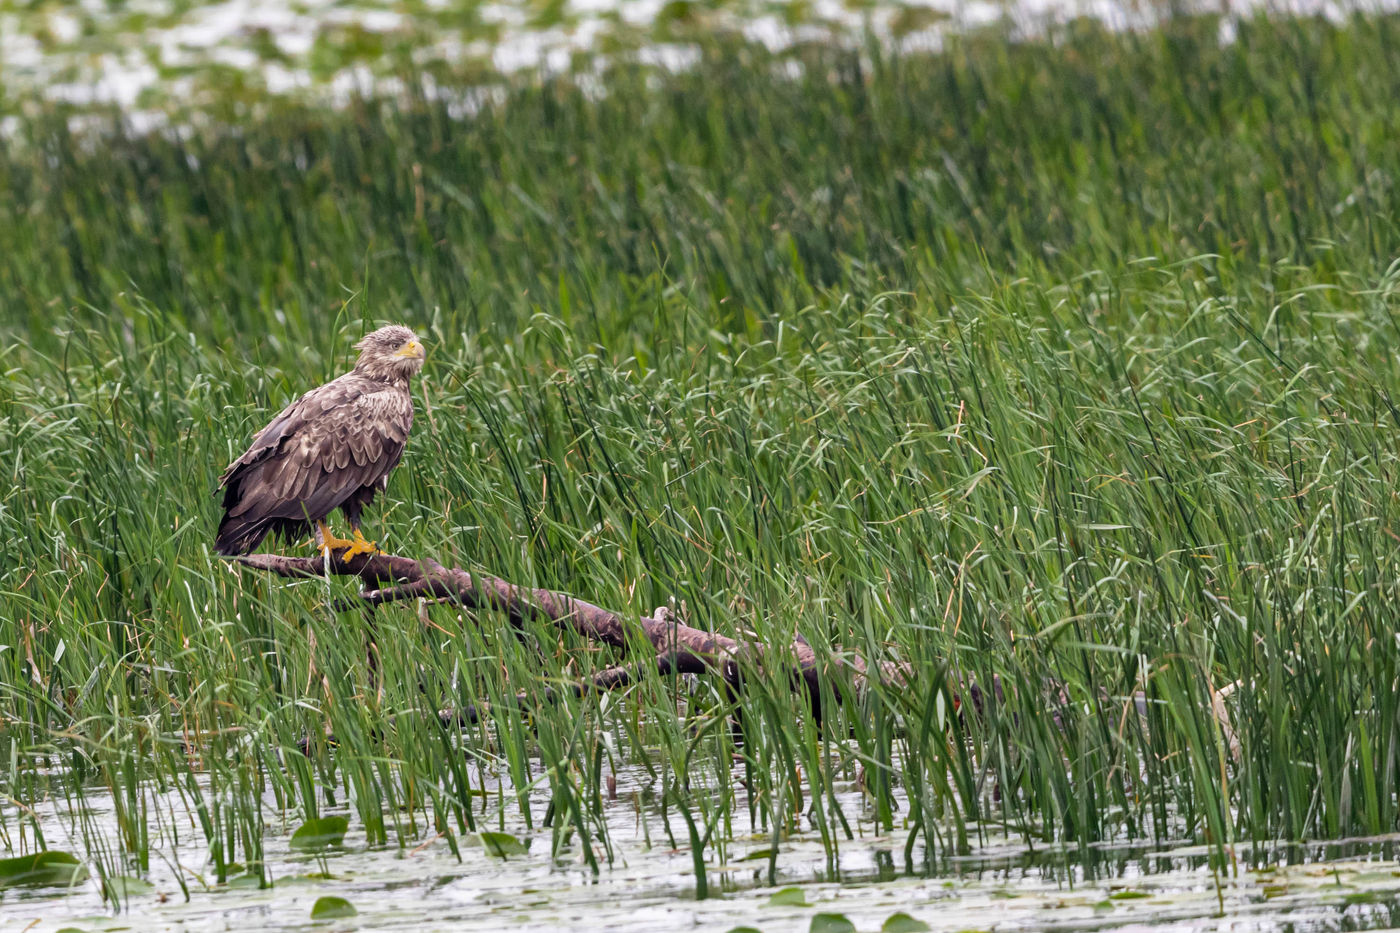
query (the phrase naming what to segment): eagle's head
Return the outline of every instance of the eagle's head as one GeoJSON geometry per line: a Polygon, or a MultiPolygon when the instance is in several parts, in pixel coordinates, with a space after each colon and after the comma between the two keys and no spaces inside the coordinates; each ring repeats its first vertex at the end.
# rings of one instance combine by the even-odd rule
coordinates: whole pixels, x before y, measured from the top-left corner
{"type": "Polygon", "coordinates": [[[409,328],[399,325],[390,325],[371,332],[355,345],[360,354],[355,366],[356,371],[374,378],[392,382],[405,382],[422,368],[425,356],[424,346],[409,328]]]}

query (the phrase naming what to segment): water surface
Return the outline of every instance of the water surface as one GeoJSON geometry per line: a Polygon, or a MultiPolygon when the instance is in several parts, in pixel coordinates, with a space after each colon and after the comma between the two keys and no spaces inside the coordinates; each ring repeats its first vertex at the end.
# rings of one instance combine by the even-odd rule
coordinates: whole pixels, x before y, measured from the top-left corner
{"type": "MultiPolygon", "coordinates": [[[[269,888],[246,876],[218,885],[200,834],[175,794],[154,795],[166,808],[165,842],[152,848],[147,884],[131,883],[125,913],[105,907],[95,877],[72,889],[10,888],[0,900],[0,930],[125,929],[184,931],[333,929],[340,930],[515,929],[540,931],[589,927],[632,931],[755,928],[765,931],[806,931],[817,913],[843,913],[860,930],[878,930],[890,916],[901,911],[937,930],[1184,930],[1275,931],[1382,929],[1400,922],[1400,836],[1276,848],[1267,852],[1236,851],[1235,865],[1216,871],[1205,846],[1104,845],[1078,850],[1030,848],[991,826],[972,829],[983,838],[964,854],[930,853],[920,844],[907,865],[903,835],[879,835],[869,821],[851,820],[854,839],[843,840],[833,867],[814,832],[781,842],[774,877],[769,876],[770,837],[746,825],[747,806],[735,807],[735,835],[724,865],[707,859],[711,898],[696,901],[692,860],[681,821],[672,813],[673,848],[643,774],[620,773],[618,798],[604,804],[615,860],[609,868],[601,846],[594,851],[603,867],[595,877],[575,847],[551,857],[551,831],[529,828],[487,803],[480,827],[505,829],[530,842],[528,854],[501,860],[478,845],[464,845],[456,859],[444,839],[426,833],[411,846],[366,847],[353,815],[344,846],[315,857],[289,848],[292,821],[284,824],[269,800],[266,812],[269,888]],[[312,905],[324,894],[346,898],[358,911],[357,917],[312,922],[312,905]],[[808,907],[770,905],[776,891],[797,887],[808,907]],[[181,843],[168,842],[172,827],[181,843]],[[183,876],[189,899],[175,878],[183,876]]],[[[50,847],[83,852],[60,806],[52,802],[38,808],[50,847]]],[[[86,813],[98,838],[117,838],[111,798],[97,793],[86,799],[86,813]]],[[[861,794],[852,786],[839,799],[847,816],[864,813],[861,794]]],[[[543,813],[549,801],[544,793],[532,800],[532,812],[543,813]]]]}

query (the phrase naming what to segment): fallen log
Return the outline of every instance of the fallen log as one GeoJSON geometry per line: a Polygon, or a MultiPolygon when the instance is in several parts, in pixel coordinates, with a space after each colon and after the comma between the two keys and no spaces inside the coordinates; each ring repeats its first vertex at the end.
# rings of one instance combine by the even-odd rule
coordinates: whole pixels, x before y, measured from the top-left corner
{"type": "MultiPolygon", "coordinates": [[[[861,656],[838,653],[823,658],[800,636],[781,650],[752,638],[732,638],[688,626],[663,609],[633,621],[620,614],[558,591],[520,586],[494,576],[445,567],[439,562],[378,553],[357,555],[346,561],[338,555],[303,557],[269,554],[238,556],[241,565],[290,578],[334,576],[357,577],[362,583],[359,600],[370,607],[419,598],[442,600],[470,610],[488,609],[504,613],[517,627],[530,619],[541,620],[628,654],[639,648],[638,636],[653,648],[656,667],[663,675],[673,673],[717,674],[735,696],[741,691],[744,671],[789,677],[795,686],[804,688],[814,716],[820,724],[823,679],[849,676],[852,687],[859,688],[872,676],[896,683],[908,681],[909,666],[885,661],[872,669],[861,656]]],[[[572,687],[576,694],[625,688],[637,680],[639,668],[619,665],[602,671],[572,687]]],[[[829,693],[839,701],[844,691],[833,686],[829,693]]]]}
{"type": "MultiPolygon", "coordinates": [[[[356,577],[363,583],[357,599],[369,608],[422,597],[454,604],[469,610],[503,611],[518,628],[529,619],[541,620],[628,654],[637,651],[639,637],[652,648],[653,656],[634,663],[611,666],[566,687],[574,696],[626,688],[639,680],[644,669],[653,667],[663,676],[680,673],[720,675],[731,698],[743,694],[743,674],[787,677],[794,688],[803,690],[818,727],[823,723],[823,684],[838,703],[852,690],[861,690],[873,677],[886,684],[905,685],[912,679],[912,667],[905,663],[886,661],[872,667],[861,656],[836,650],[821,656],[799,633],[790,644],[776,648],[753,637],[732,638],[685,625],[664,607],[632,621],[615,612],[561,592],[520,586],[495,576],[446,567],[438,562],[378,553],[343,559],[338,555],[306,557],[266,554],[239,556],[236,561],[248,567],[290,578],[337,576],[356,577]]],[[[970,679],[957,678],[948,686],[953,708],[960,715],[965,703],[980,719],[987,704],[1005,701],[1001,680],[994,675],[989,692],[970,679]]],[[[1228,688],[1213,699],[1212,712],[1229,746],[1231,757],[1238,760],[1239,745],[1223,700],[1228,688]]],[[[1070,700],[1060,683],[1047,684],[1044,696],[1057,718],[1070,700]]],[[[480,714],[476,708],[440,710],[443,722],[475,722],[480,714]]],[[[1140,690],[1130,700],[1138,715],[1146,714],[1147,698],[1140,690]]],[[[524,708],[531,700],[523,691],[513,701],[524,708]]],[[[558,691],[547,687],[543,700],[552,702],[558,691]]]]}

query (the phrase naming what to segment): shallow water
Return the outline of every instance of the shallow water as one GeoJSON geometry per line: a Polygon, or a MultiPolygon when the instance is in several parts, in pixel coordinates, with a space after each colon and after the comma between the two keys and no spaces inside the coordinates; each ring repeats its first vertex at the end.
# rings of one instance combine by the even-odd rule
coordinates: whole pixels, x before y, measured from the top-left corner
{"type": "MultiPolygon", "coordinates": [[[[724,4],[671,4],[661,0],[568,0],[558,3],[494,2],[483,0],[145,0],[32,3],[27,0],[0,0],[0,106],[8,95],[34,93],[77,104],[116,104],[148,120],[166,106],[185,107],[245,93],[309,93],[334,103],[368,91],[392,92],[405,68],[458,70],[477,75],[533,68],[562,71],[602,49],[634,49],[650,64],[684,68],[698,57],[696,38],[720,28],[775,49],[806,41],[854,42],[867,33],[903,47],[937,47],[948,29],[967,29],[1001,22],[1014,34],[1078,16],[1096,17],[1112,28],[1144,28],[1167,11],[1195,10],[1241,16],[1254,9],[1340,17],[1355,5],[1322,0],[1248,0],[1230,5],[1213,0],[810,0],[790,3],[735,0],[724,4]]],[[[1367,9],[1394,9],[1397,0],[1371,0],[1367,9]]]]}
{"type": "MultiPolygon", "coordinates": [[[[618,798],[604,805],[617,860],[594,876],[574,848],[559,858],[551,858],[549,830],[530,832],[508,816],[502,825],[532,843],[529,854],[502,860],[478,845],[463,845],[459,862],[444,840],[426,834],[409,848],[364,846],[354,816],[344,846],[317,858],[289,848],[291,830],[269,804],[267,854],[272,887],[259,890],[249,878],[216,885],[201,836],[175,796],[158,797],[182,844],[152,846],[149,885],[133,884],[124,913],[104,906],[95,878],[69,889],[13,888],[0,892],[0,929],[50,931],[66,928],[203,931],[324,929],[347,930],[511,929],[546,930],[592,927],[631,931],[670,929],[728,930],[741,924],[765,931],[807,931],[816,913],[843,913],[860,930],[877,930],[895,912],[904,912],[937,930],[1365,930],[1400,924],[1400,836],[1283,848],[1251,858],[1241,850],[1232,871],[1213,873],[1204,847],[1095,846],[1089,855],[1056,849],[1032,851],[988,827],[969,854],[930,861],[922,846],[915,847],[915,873],[905,871],[902,836],[880,836],[859,818],[850,824],[857,838],[843,841],[834,873],[815,833],[793,837],[780,846],[775,884],[767,877],[769,837],[748,832],[745,807],[738,807],[728,866],[708,861],[711,898],[696,901],[690,851],[669,847],[658,807],[644,801],[641,782],[623,773],[618,798]],[[319,922],[310,920],[312,904],[323,895],[343,896],[358,910],[358,917],[319,922]],[[770,906],[774,891],[796,885],[808,906],[770,906]],[[187,900],[176,880],[177,870],[190,890],[187,900]]],[[[50,848],[84,851],[57,804],[38,807],[50,848]]],[[[117,838],[111,798],[95,794],[86,799],[86,814],[100,837],[117,838]]],[[[852,788],[839,801],[849,816],[862,813],[861,796],[852,788]]],[[[499,811],[488,805],[481,828],[501,826],[499,811]]],[[[672,830],[684,841],[684,829],[673,813],[672,830]]],[[[543,813],[547,800],[540,795],[534,812],[543,813]]]]}

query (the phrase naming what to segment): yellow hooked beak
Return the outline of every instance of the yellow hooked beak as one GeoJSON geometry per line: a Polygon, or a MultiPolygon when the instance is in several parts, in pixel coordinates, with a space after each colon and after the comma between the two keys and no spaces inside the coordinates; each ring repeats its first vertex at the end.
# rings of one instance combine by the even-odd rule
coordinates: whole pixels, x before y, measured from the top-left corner
{"type": "Polygon", "coordinates": [[[422,344],[418,340],[414,339],[409,341],[407,344],[394,354],[395,357],[425,359],[425,350],[422,344]]]}

